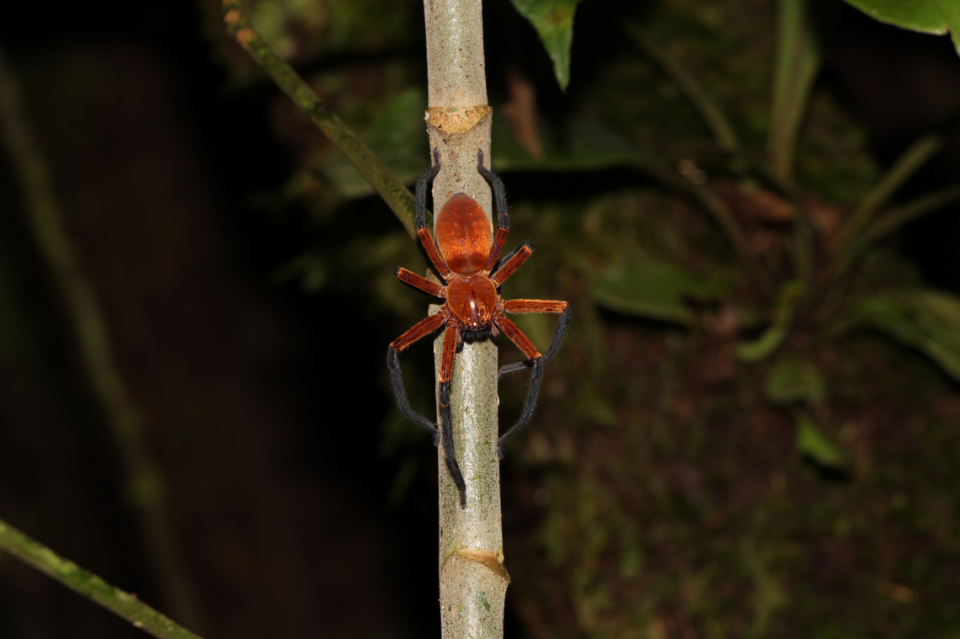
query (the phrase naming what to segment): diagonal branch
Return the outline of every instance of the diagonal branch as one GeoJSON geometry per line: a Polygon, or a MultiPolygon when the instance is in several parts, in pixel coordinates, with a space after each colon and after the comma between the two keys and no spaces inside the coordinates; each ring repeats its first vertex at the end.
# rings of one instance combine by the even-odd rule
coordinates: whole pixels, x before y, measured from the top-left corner
{"type": "Polygon", "coordinates": [[[871,242],[875,242],[904,225],[926,214],[937,210],[960,199],[960,185],[954,185],[931,192],[916,198],[903,205],[888,211],[869,228],[866,234],[866,239],[871,242]]]}
{"type": "Polygon", "coordinates": [[[314,123],[357,169],[385,201],[412,237],[416,237],[414,225],[414,199],[409,190],[336,114],[332,112],[313,90],[287,62],[277,54],[256,29],[249,18],[244,3],[240,0],[223,0],[223,18],[229,32],[288,96],[301,111],[314,123]]]}
{"type": "Polygon", "coordinates": [[[37,542],[0,520],[0,548],[19,558],[26,563],[127,620],[137,627],[160,639],[201,639],[197,635],[176,624],[170,619],[139,600],[136,596],[118,589],[72,562],[61,557],[47,547],[37,542]]]}
{"type": "Polygon", "coordinates": [[[900,155],[891,167],[877,183],[846,223],[837,238],[834,247],[836,253],[840,255],[863,233],[880,209],[887,203],[894,193],[934,155],[943,147],[944,141],[942,135],[924,135],[918,139],[900,155]]]}

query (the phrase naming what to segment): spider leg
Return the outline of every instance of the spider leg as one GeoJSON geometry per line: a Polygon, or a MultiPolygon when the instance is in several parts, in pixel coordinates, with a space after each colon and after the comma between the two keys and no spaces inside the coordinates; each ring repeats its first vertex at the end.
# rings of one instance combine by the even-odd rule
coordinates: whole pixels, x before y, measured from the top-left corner
{"type": "Polygon", "coordinates": [[[493,268],[503,248],[509,232],[509,220],[505,188],[501,179],[494,173],[483,166],[483,151],[479,149],[477,155],[478,161],[477,170],[491,185],[498,216],[498,227],[486,264],[482,270],[488,274],[493,268]]]}
{"type": "Polygon", "coordinates": [[[427,189],[441,169],[440,154],[439,149],[434,149],[433,157],[434,161],[433,167],[423,174],[419,179],[416,185],[416,195],[415,224],[419,238],[429,258],[445,281],[449,278],[451,271],[439,251],[430,231],[426,226],[425,219],[427,189]]]}
{"type": "Polygon", "coordinates": [[[420,339],[435,332],[443,326],[446,317],[441,313],[430,316],[419,322],[391,343],[388,349],[387,362],[390,372],[393,391],[399,408],[403,414],[416,423],[430,431],[434,434],[434,444],[438,444],[439,431],[435,424],[418,413],[410,406],[402,377],[398,354],[420,339]]]}
{"type": "Polygon", "coordinates": [[[418,231],[422,228],[425,228],[426,194],[428,188],[430,184],[439,172],[441,168],[440,155],[439,149],[434,149],[433,156],[434,163],[432,167],[425,172],[418,180],[415,191],[416,195],[415,224],[418,231]]]}
{"type": "MultiPolygon", "coordinates": [[[[504,308],[506,312],[515,314],[534,313],[556,313],[560,315],[557,327],[549,349],[542,357],[544,364],[552,360],[559,350],[565,336],[571,316],[571,310],[567,302],[563,301],[533,300],[518,299],[505,301],[504,308]]],[[[503,366],[498,373],[498,378],[508,374],[524,370],[532,366],[531,360],[503,366]]]]}
{"type": "Polygon", "coordinates": [[[533,245],[529,242],[524,242],[500,264],[499,269],[491,276],[498,287],[508,278],[529,258],[533,251],[533,245]]]}
{"type": "Polygon", "coordinates": [[[446,296],[444,290],[440,285],[402,267],[398,267],[394,273],[396,277],[405,283],[433,296],[442,298],[446,296]]]}
{"type": "Polygon", "coordinates": [[[502,315],[496,319],[497,325],[520,350],[528,357],[533,368],[528,388],[528,393],[521,414],[516,423],[499,438],[497,444],[497,450],[498,458],[503,459],[503,445],[529,423],[535,409],[543,372],[544,358],[525,334],[509,319],[502,315]]]}
{"type": "Polygon", "coordinates": [[[460,338],[458,325],[453,320],[447,323],[442,352],[439,379],[440,428],[445,460],[449,472],[459,492],[460,504],[462,509],[466,509],[466,488],[462,473],[457,462],[453,434],[453,422],[450,395],[450,388],[456,351],[460,338]]]}

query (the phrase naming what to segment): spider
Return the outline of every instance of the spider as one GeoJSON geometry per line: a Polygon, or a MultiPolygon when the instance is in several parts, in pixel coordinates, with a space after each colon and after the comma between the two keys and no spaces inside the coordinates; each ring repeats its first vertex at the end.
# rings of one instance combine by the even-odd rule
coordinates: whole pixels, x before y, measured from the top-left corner
{"type": "Polygon", "coordinates": [[[390,344],[387,357],[393,389],[400,411],[410,419],[433,433],[435,445],[442,440],[448,470],[459,492],[461,509],[466,507],[466,486],[455,455],[450,392],[455,355],[464,344],[497,338],[502,331],[529,360],[500,368],[498,377],[530,367],[532,371],[525,403],[518,421],[497,440],[497,455],[502,459],[503,445],[530,421],[536,405],[544,364],[555,356],[565,335],[570,318],[570,309],[566,301],[517,299],[503,300],[497,290],[531,255],[533,248],[529,242],[523,243],[494,269],[509,233],[509,220],[504,186],[499,177],[484,167],[482,150],[477,152],[477,170],[492,187],[498,216],[498,229],[493,240],[487,217],[478,202],[464,193],[454,194],[443,206],[435,220],[436,243],[425,223],[426,196],[429,185],[441,169],[439,150],[434,149],[434,166],[417,181],[415,223],[420,240],[429,258],[447,285],[442,286],[399,266],[393,274],[404,283],[446,301],[438,312],[417,323],[390,344]],[[437,331],[446,326],[439,375],[440,427],[411,408],[404,388],[398,355],[419,340],[437,331]],[[542,355],[527,336],[504,314],[552,313],[561,315],[549,350],[542,355]]]}

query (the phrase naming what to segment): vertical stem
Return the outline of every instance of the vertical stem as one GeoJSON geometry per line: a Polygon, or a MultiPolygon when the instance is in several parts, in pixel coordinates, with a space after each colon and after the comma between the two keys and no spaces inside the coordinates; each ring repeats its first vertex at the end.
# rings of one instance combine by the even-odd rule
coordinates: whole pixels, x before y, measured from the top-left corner
{"type": "MultiPolygon", "coordinates": [[[[460,509],[458,492],[448,474],[443,457],[443,448],[439,446],[440,524],[440,550],[439,554],[441,622],[443,639],[496,638],[503,636],[503,614],[509,577],[503,565],[501,509],[496,444],[498,436],[497,347],[488,341],[465,345],[456,358],[451,389],[451,398],[456,454],[467,485],[467,508],[460,509]]],[[[461,191],[476,199],[493,220],[490,187],[477,171],[477,150],[482,150],[489,166],[491,117],[486,95],[481,4],[478,0],[424,0],[429,88],[428,129],[432,147],[440,149],[443,168],[434,182],[434,211],[439,211],[447,198],[461,191]]],[[[435,344],[438,370],[442,335],[435,344]]]]}
{"type": "Polygon", "coordinates": [[[799,129],[807,109],[811,88],[820,68],[821,60],[820,46],[812,23],[807,0],[780,0],[778,4],[778,47],[774,78],[774,88],[768,144],[768,151],[772,174],[783,184],[792,184],[794,163],[799,129]]]}
{"type": "MultiPolygon", "coordinates": [[[[441,447],[439,457],[440,507],[440,599],[442,638],[447,639],[466,639],[480,637],[494,639],[502,637],[505,599],[509,576],[503,564],[499,463],[496,455],[497,431],[497,348],[491,341],[468,345],[457,355],[451,389],[451,399],[457,458],[467,486],[467,509],[460,509],[458,491],[446,468],[441,447]]],[[[441,337],[435,350],[436,364],[439,370],[441,337]]]]}

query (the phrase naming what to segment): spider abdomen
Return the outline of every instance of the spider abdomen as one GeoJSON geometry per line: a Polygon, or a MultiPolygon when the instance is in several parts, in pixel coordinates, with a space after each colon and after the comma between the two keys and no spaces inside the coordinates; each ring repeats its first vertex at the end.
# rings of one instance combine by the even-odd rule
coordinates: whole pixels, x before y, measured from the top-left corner
{"type": "Polygon", "coordinates": [[[451,197],[442,208],[436,219],[435,226],[438,247],[447,265],[454,273],[467,276],[477,273],[484,268],[492,245],[491,225],[482,208],[473,198],[463,193],[458,193],[451,197]]]}
{"type": "Polygon", "coordinates": [[[448,284],[446,290],[446,301],[451,311],[467,330],[476,330],[490,326],[497,307],[498,297],[495,284],[489,277],[478,274],[467,277],[454,277],[448,284]]]}

